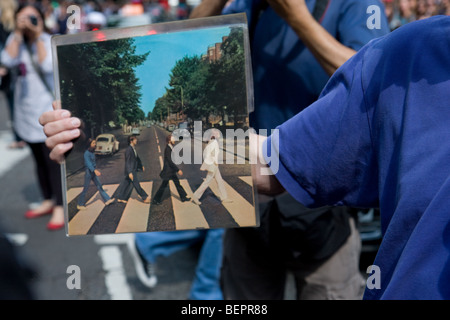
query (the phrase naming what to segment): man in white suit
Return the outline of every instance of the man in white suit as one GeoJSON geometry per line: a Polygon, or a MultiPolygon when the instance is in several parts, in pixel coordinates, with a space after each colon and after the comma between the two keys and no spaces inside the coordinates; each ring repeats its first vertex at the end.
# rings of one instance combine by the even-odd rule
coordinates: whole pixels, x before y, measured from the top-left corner
{"type": "Polygon", "coordinates": [[[199,200],[214,178],[216,180],[220,194],[220,198],[222,202],[232,202],[228,198],[226,190],[219,168],[218,164],[219,160],[219,149],[218,138],[220,137],[220,133],[218,130],[214,130],[211,134],[210,141],[204,150],[203,154],[204,158],[204,162],[200,168],[201,171],[207,171],[207,175],[204,181],[194,193],[192,201],[200,206],[201,202],[199,200]]]}

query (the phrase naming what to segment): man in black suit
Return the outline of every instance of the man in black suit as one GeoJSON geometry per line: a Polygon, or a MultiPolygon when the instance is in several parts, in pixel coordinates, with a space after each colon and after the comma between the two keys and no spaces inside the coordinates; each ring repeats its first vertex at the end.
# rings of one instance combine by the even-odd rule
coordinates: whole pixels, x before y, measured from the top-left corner
{"type": "Polygon", "coordinates": [[[167,144],[164,153],[164,164],[160,176],[163,180],[151,204],[161,204],[161,199],[168,184],[171,179],[175,185],[179,195],[182,202],[189,201],[190,199],[181,185],[177,176],[177,174],[181,176],[184,174],[176,165],[172,160],[172,149],[175,143],[175,141],[170,134],[166,137],[166,142],[167,144]]]}
{"type": "Polygon", "coordinates": [[[124,203],[127,203],[127,200],[131,194],[133,187],[134,187],[139,195],[143,200],[144,203],[151,203],[148,195],[142,188],[138,177],[137,172],[145,170],[139,157],[136,151],[135,147],[138,141],[136,136],[133,135],[128,137],[128,142],[129,146],[126,150],[125,155],[125,178],[124,182],[120,185],[120,191],[118,192],[117,201],[124,203]]]}

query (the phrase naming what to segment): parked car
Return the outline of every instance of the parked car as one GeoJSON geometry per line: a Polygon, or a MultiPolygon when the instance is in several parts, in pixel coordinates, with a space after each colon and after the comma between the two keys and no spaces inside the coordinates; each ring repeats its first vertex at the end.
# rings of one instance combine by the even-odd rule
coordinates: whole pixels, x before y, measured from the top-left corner
{"type": "Polygon", "coordinates": [[[173,129],[172,135],[179,140],[188,139],[192,138],[191,137],[191,133],[189,130],[188,122],[182,122],[178,124],[178,129],[177,127],[174,131],[173,129]]]}
{"type": "Polygon", "coordinates": [[[119,151],[119,143],[113,134],[101,134],[97,136],[96,141],[96,145],[95,154],[104,155],[111,155],[119,151]]]}
{"type": "Polygon", "coordinates": [[[140,129],[137,127],[133,127],[135,128],[132,128],[131,134],[134,135],[140,135],[140,129]]]}

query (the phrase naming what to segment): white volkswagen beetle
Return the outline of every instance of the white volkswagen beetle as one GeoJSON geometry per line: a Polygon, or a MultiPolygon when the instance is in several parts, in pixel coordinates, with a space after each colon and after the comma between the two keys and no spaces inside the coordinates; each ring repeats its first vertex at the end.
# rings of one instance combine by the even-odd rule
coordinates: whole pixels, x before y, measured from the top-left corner
{"type": "Polygon", "coordinates": [[[97,136],[96,141],[96,145],[95,154],[106,155],[111,155],[119,151],[119,143],[113,134],[101,134],[97,136]]]}

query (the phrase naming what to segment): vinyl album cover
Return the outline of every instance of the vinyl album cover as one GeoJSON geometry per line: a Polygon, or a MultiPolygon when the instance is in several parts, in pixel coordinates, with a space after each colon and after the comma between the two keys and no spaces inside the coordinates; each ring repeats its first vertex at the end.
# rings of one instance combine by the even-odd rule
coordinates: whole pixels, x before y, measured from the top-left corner
{"type": "Polygon", "coordinates": [[[249,153],[249,129],[248,114],[252,110],[253,94],[250,65],[247,23],[244,14],[233,15],[180,21],[127,28],[108,29],[71,35],[53,36],[52,41],[57,99],[61,101],[61,106],[82,120],[82,136],[78,138],[62,166],[67,235],[105,234],[198,229],[259,226],[249,153]]]}

